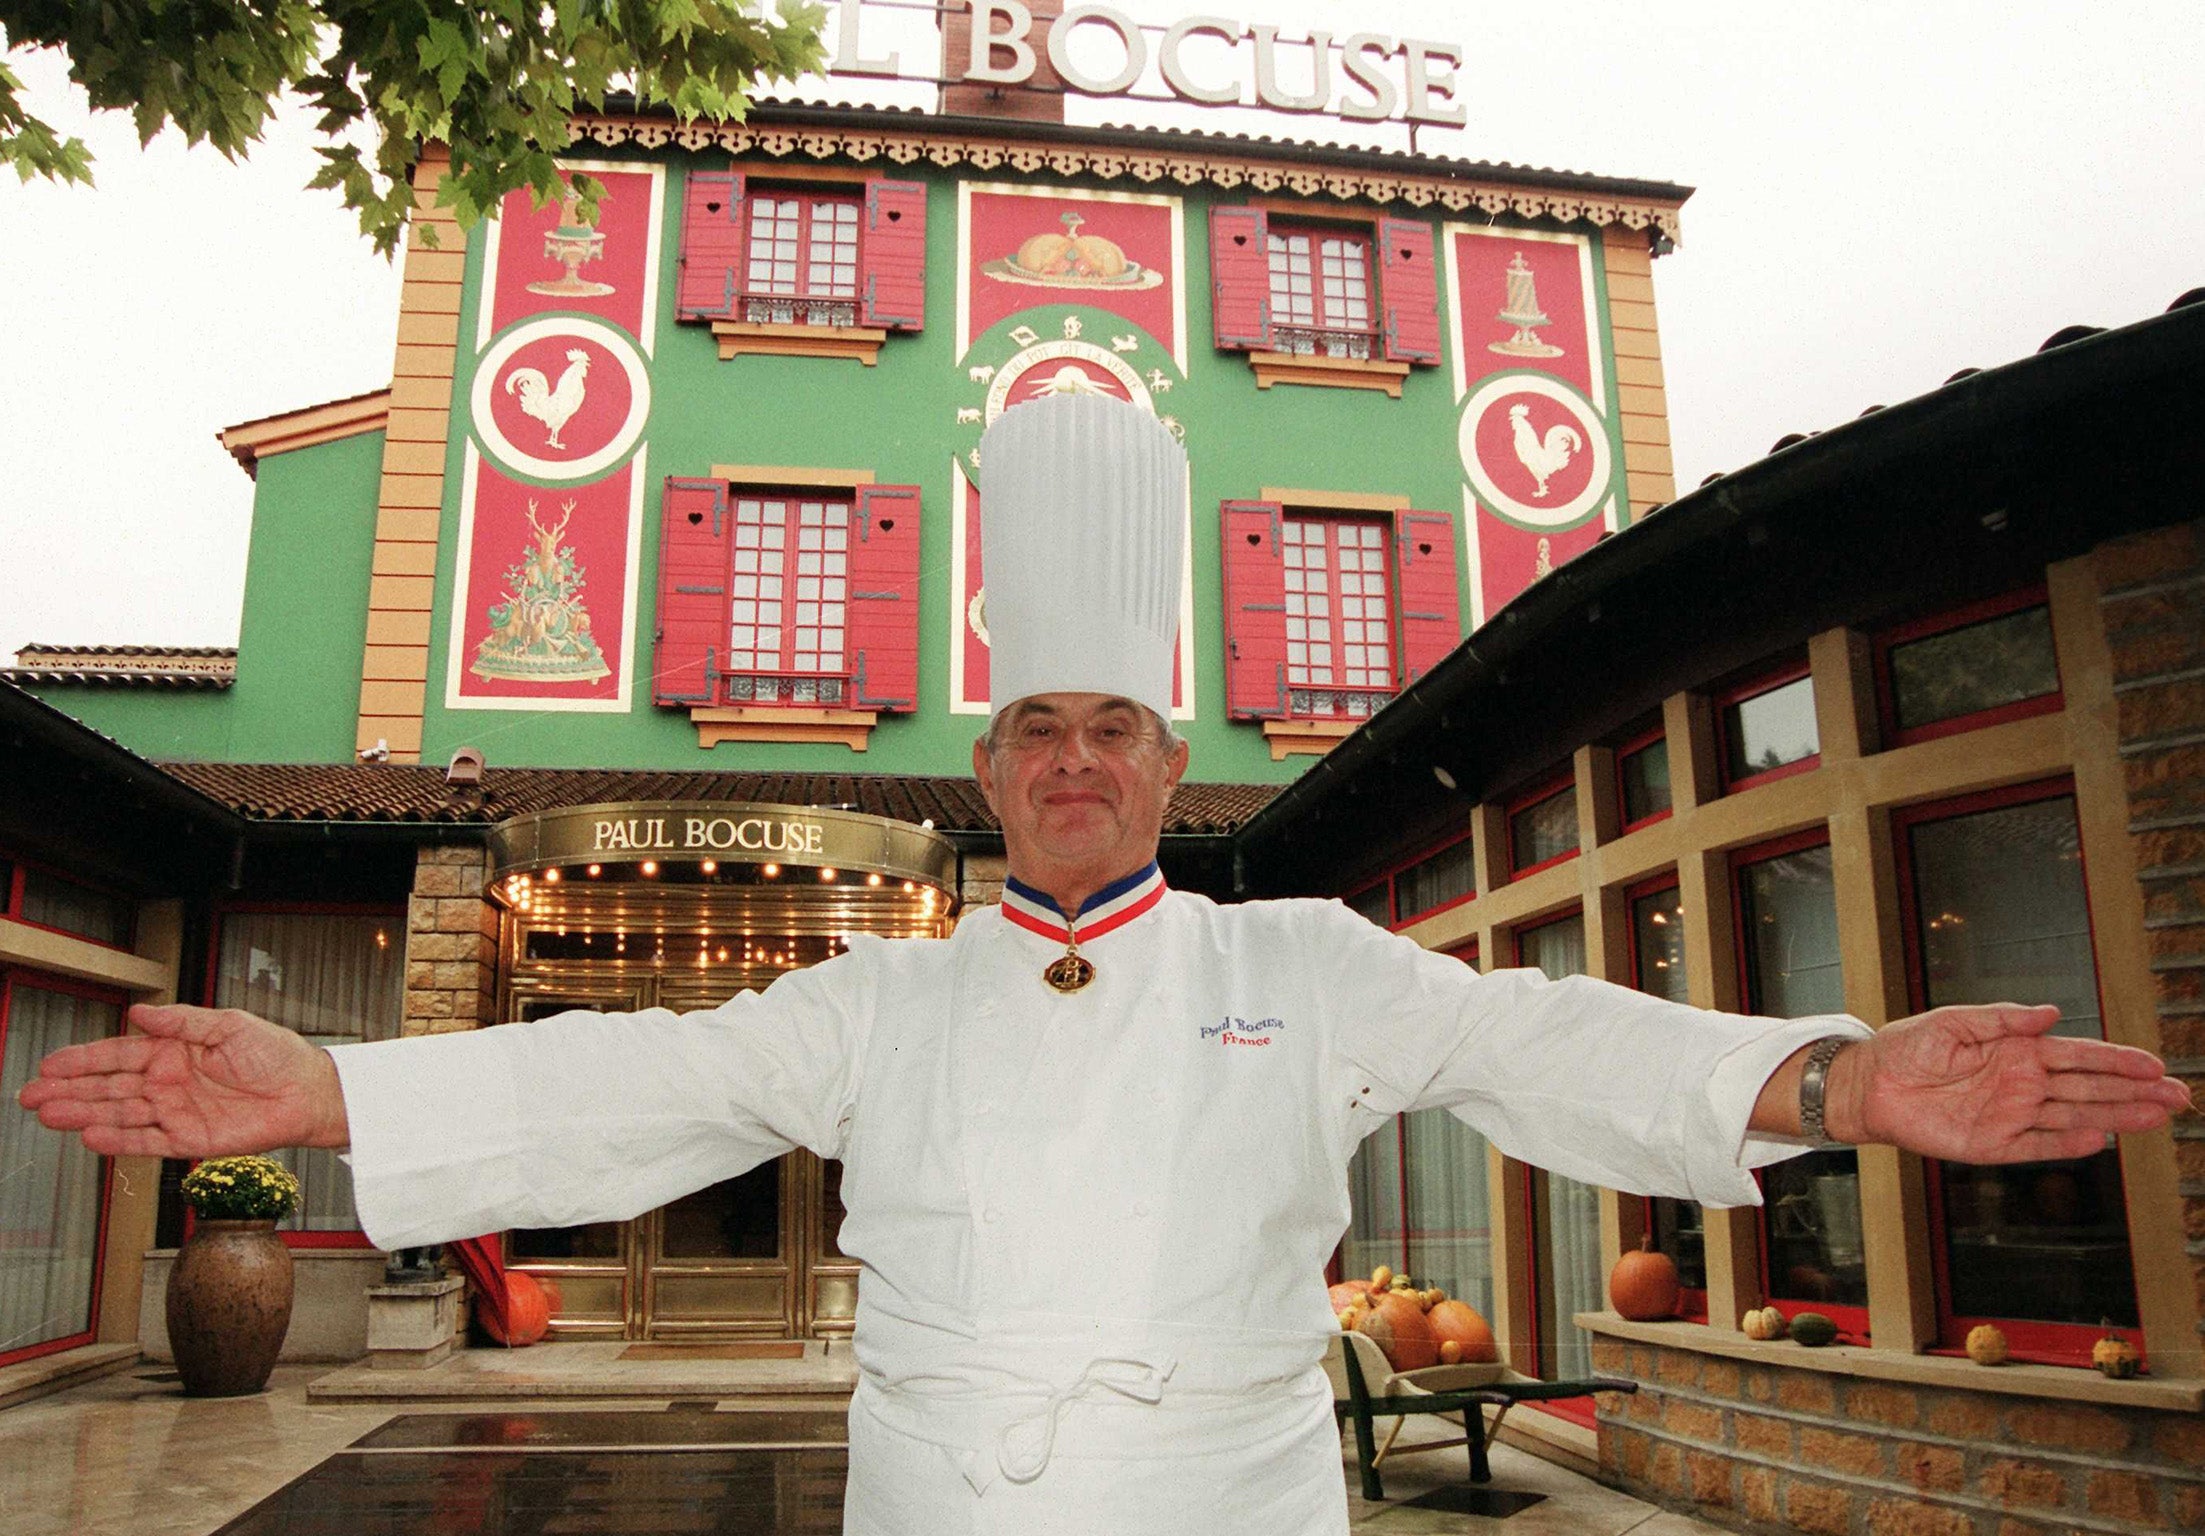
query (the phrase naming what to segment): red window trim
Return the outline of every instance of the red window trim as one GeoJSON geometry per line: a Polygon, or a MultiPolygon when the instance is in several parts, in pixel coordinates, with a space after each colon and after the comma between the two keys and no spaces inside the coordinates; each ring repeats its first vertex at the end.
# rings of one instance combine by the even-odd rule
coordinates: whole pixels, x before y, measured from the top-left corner
{"type": "Polygon", "coordinates": [[[1717,738],[1719,767],[1725,795],[1739,792],[1815,769],[1820,763],[1819,751],[1783,765],[1735,778],[1731,777],[1731,731],[1728,720],[1729,712],[1742,703],[1811,677],[1811,666],[1807,660],[1797,660],[1717,692],[1712,699],[1717,738]]]}
{"type": "MultiPolygon", "coordinates": [[[[92,1283],[87,1313],[88,1327],[78,1333],[13,1350],[0,1350],[0,1368],[91,1344],[97,1340],[104,1297],[105,1274],[115,1159],[101,1155],[92,1283]]],[[[0,965],[0,1044],[4,1044],[15,989],[18,985],[111,1004],[127,1011],[130,996],[121,990],[25,967],[0,965]]]]}
{"type": "MultiPolygon", "coordinates": [[[[1872,654],[1881,739],[1886,748],[1895,748],[2059,711],[2064,708],[2064,677],[2059,678],[2052,692],[1910,728],[1900,727],[1890,654],[1896,649],[1913,642],[1964,629],[2036,607],[2049,607],[2048,587],[2040,583],[1890,628],[1873,637],[1872,654]]],[[[2055,676],[2059,673],[2055,646],[2055,676]]]]}
{"type": "Polygon", "coordinates": [[[0,857],[10,865],[5,889],[0,891],[0,916],[37,930],[56,934],[122,954],[135,954],[138,899],[121,889],[99,881],[87,879],[43,861],[0,849],[0,857]],[[25,873],[32,869],[105,897],[120,901],[128,907],[130,936],[124,943],[118,944],[30,919],[22,915],[25,896],[25,873]]]}
{"type": "Polygon", "coordinates": [[[1395,898],[1392,883],[1392,873],[1388,872],[1355,886],[1341,897],[1342,901],[1352,906],[1355,899],[1382,885],[1386,892],[1386,921],[1384,925],[1391,931],[1398,926],[1394,920],[1395,898]]]}
{"type": "MultiPolygon", "coordinates": [[[[292,902],[256,900],[226,900],[213,903],[214,922],[208,924],[207,957],[201,994],[203,1006],[214,1007],[224,917],[234,914],[324,915],[393,917],[401,926],[395,938],[404,964],[406,906],[386,903],[292,902]]],[[[288,1249],[373,1249],[375,1245],[362,1230],[357,1228],[316,1231],[278,1231],[278,1236],[288,1249]]],[[[197,1218],[187,1203],[184,1215],[184,1230],[187,1238],[197,1218]]]]}
{"type": "MultiPolygon", "coordinates": [[[[1938,1337],[1927,1353],[1961,1355],[1968,1331],[1979,1324],[1994,1323],[2008,1338],[2010,1359],[2061,1366],[2090,1366],[2092,1345],[2104,1334],[2101,1325],[1958,1314],[1953,1310],[1941,1179],[1925,1164],[1924,1176],[1938,1337]]],[[[1919,1013],[1928,1007],[1920,918],[1910,831],[1918,826],[2016,806],[2076,796],[2072,776],[2060,776],[1906,806],[1892,813],[1893,852],[1900,897],[1900,916],[1910,1008],[1919,1013]]],[[[2103,1033],[2104,1003],[2094,919],[2086,901],[2085,912],[2103,1033]]],[[[2142,1352],[2141,1329],[2126,1329],[2142,1352]]],[[[2087,851],[2083,855],[2083,876],[2087,883],[2087,851]]],[[[2131,1236],[2131,1269],[2135,1265],[2131,1236]]]]}
{"type": "Polygon", "coordinates": [[[1392,915],[1391,930],[1397,931],[1474,902],[1479,896],[1474,884],[1470,892],[1412,914],[1403,914],[1397,877],[1415,866],[1475,839],[1473,827],[1431,845],[1389,871],[1384,877],[1390,885],[1389,911],[1392,915]]]}
{"type": "MultiPolygon", "coordinates": [[[[1405,684],[1407,666],[1400,561],[1396,547],[1401,522],[1399,511],[1371,511],[1279,502],[1280,539],[1288,522],[1379,527],[1383,533],[1388,679],[1385,685],[1309,684],[1285,684],[1289,706],[1282,718],[1292,720],[1351,721],[1359,725],[1371,717],[1294,711],[1290,704],[1293,693],[1384,695],[1388,700],[1399,694],[1405,684]]],[[[1339,609],[1338,569],[1329,563],[1337,550],[1329,535],[1321,547],[1325,550],[1332,608],[1331,623],[1335,628],[1344,619],[1339,609]]],[[[1334,671],[1345,673],[1344,639],[1326,642],[1330,655],[1339,658],[1334,671]]]]}
{"type": "Polygon", "coordinates": [[[1578,844],[1565,852],[1527,866],[1518,866],[1515,842],[1515,818],[1522,812],[1573,789],[1575,784],[1574,767],[1566,767],[1505,802],[1503,816],[1510,884],[1578,857],[1582,851],[1581,832],[1578,844]]]}
{"type": "Polygon", "coordinates": [[[1658,743],[1666,743],[1666,725],[1658,723],[1649,729],[1625,740],[1614,748],[1614,787],[1619,836],[1669,819],[1674,813],[1673,797],[1671,805],[1637,820],[1627,819],[1628,797],[1626,791],[1623,767],[1626,760],[1658,743]]]}

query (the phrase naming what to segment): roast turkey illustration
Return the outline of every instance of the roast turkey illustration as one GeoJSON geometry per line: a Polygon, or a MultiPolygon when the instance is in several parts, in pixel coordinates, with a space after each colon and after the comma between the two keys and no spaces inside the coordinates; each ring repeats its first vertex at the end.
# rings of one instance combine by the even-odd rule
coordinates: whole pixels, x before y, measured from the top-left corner
{"type": "Polygon", "coordinates": [[[590,361],[589,354],[578,347],[564,353],[569,363],[553,386],[542,371],[527,367],[516,368],[506,376],[504,388],[509,395],[518,394],[522,410],[548,427],[548,447],[565,449],[558,434],[583,404],[590,361]]]}
{"type": "Polygon", "coordinates": [[[1557,423],[1549,428],[1543,440],[1529,420],[1529,406],[1519,403],[1509,407],[1515,455],[1536,482],[1536,495],[1547,496],[1549,478],[1564,469],[1584,445],[1581,435],[1570,425],[1557,423]]]}

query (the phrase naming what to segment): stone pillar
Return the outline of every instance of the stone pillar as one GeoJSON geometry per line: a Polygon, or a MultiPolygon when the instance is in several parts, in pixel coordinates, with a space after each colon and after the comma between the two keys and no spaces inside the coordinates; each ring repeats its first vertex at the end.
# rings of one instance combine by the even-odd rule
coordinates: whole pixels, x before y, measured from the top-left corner
{"type": "MultiPolygon", "coordinates": [[[[2110,660],[2119,742],[2143,913],[2160,1050],[2173,1073],[2190,1084],[2194,1097],[2205,1096],[2205,521],[2194,521],[2102,545],[2093,558],[2110,660]]],[[[2205,1119],[2194,1112],[2176,1119],[2173,1135],[2195,1327],[2205,1335],[2205,1119]]]]}
{"type": "Polygon", "coordinates": [[[495,1022],[499,927],[499,910],[486,898],[488,855],[479,844],[444,844],[420,848],[409,906],[403,1034],[410,1036],[472,1029],[495,1022]]]}

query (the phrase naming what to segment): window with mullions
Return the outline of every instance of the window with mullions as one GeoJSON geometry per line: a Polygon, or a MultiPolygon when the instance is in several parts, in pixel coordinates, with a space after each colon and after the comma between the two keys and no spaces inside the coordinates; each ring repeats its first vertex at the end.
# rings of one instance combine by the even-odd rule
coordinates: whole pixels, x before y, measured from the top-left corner
{"type": "Polygon", "coordinates": [[[750,197],[742,319],[755,324],[803,324],[846,327],[857,325],[859,201],[851,196],[759,190],[750,197]]]}
{"type": "Polygon", "coordinates": [[[1345,906],[1380,927],[1391,927],[1392,919],[1391,881],[1383,879],[1344,898],[1345,906]]]}
{"type": "MultiPolygon", "coordinates": [[[[239,1008],[298,1032],[315,1045],[332,1045],[395,1038],[400,1028],[404,972],[404,920],[401,914],[231,911],[222,916],[212,1005],[239,1008]]],[[[350,1170],[335,1151],[296,1148],[273,1155],[293,1170],[303,1186],[299,1206],[281,1226],[300,1233],[357,1232],[350,1170]]]]}
{"type": "MultiPolygon", "coordinates": [[[[2017,998],[2059,1005],[2058,1035],[2095,1040],[2104,1038],[2075,805],[2062,784],[2050,792],[2027,788],[1955,805],[1917,808],[1902,814],[1902,876],[1910,903],[1909,964],[1915,1002],[1923,1008],[2017,998]]],[[[1994,1166],[1935,1163],[1940,1330],[1945,1344],[1956,1347],[1978,1321],[1996,1318],[2021,1351],[2085,1358],[2101,1318],[2135,1328],[2138,1315],[2119,1154],[2108,1148],[2087,1158],[1994,1166]]]]}
{"type": "Polygon", "coordinates": [[[1267,236],[1273,347],[1283,353],[1369,360],[1378,334],[1373,312],[1369,235],[1358,232],[1272,227],[1267,236]]]}
{"type": "Polygon", "coordinates": [[[733,568],[730,583],[728,662],[731,696],[736,701],[840,704],[844,693],[850,507],[848,501],[786,497],[738,497],[735,502],[733,568]]]}
{"type": "MultiPolygon", "coordinates": [[[[128,899],[29,865],[21,866],[19,917],[24,921],[115,948],[129,948],[134,924],[134,906],[128,899]]],[[[5,902],[5,888],[0,886],[0,905],[5,902]]]]}
{"type": "Polygon", "coordinates": [[[103,1200],[102,1159],[86,1150],[78,1137],[52,1134],[16,1103],[16,1095],[36,1074],[39,1061],[52,1051],[122,1033],[122,1003],[89,993],[74,984],[0,971],[0,1170],[0,1349],[0,1364],[90,1340],[95,1307],[103,1200]]]}
{"type": "MultiPolygon", "coordinates": [[[[1679,1003],[1689,1003],[1681,892],[1673,875],[1664,882],[1641,887],[1629,894],[1630,952],[1634,987],[1643,992],[1679,1003]]],[[[1657,1249],[1672,1258],[1687,1294],[1680,1307],[1681,1315],[1706,1319],[1706,1280],[1703,1209],[1694,1201],[1665,1197],[1649,1197],[1646,1201],[1647,1220],[1657,1249]]]]}
{"type": "MultiPolygon", "coordinates": [[[[1599,1196],[1597,1188],[1548,1171],[1543,1212],[1534,1205],[1534,1242],[1526,1259],[1539,1307],[1538,1374],[1549,1380],[1591,1375],[1591,1336],[1571,1321],[1577,1313],[1603,1310],[1606,1302],[1600,1254],[1599,1196]]],[[[1539,969],[1551,980],[1588,973],[1583,914],[1575,913],[1516,933],[1517,965],[1539,969]]]]}
{"type": "MultiPolygon", "coordinates": [[[[1844,1011],[1832,858],[1826,841],[1743,854],[1734,865],[1735,905],[1747,1011],[1786,1019],[1844,1011]]],[[[1762,1169],[1765,1285],[1772,1300],[1828,1310],[1832,1306],[1860,1309],[1840,1325],[1863,1328],[1867,1302],[1857,1155],[1849,1148],[1806,1153],[1762,1169]]]]}
{"type": "Polygon", "coordinates": [[[1802,671],[1780,680],[1766,680],[1734,690],[1723,700],[1720,715],[1727,788],[1736,789],[1813,767],[1819,759],[1819,732],[1811,677],[1802,671]]]}
{"type": "Polygon", "coordinates": [[[1476,878],[1474,839],[1465,837],[1402,869],[1393,877],[1397,896],[1397,922],[1404,923],[1438,909],[1475,896],[1476,878]]]}
{"type": "Polygon", "coordinates": [[[1509,810],[1508,827],[1511,874],[1520,875],[1578,852],[1580,847],[1577,801],[1574,779],[1545,792],[1532,792],[1538,797],[1509,810]]]}
{"type": "Polygon", "coordinates": [[[1669,754],[1665,735],[1659,725],[1648,735],[1635,736],[1616,751],[1616,769],[1622,825],[1626,830],[1655,821],[1672,810],[1669,754]]]}
{"type": "Polygon", "coordinates": [[[2061,687],[2049,609],[2040,591],[2030,591],[1904,627],[1880,638],[1878,656],[1887,739],[1895,747],[2059,708],[2061,687]]]}
{"type": "Polygon", "coordinates": [[[1286,605],[1286,678],[1292,714],[1304,717],[1338,716],[1359,718],[1375,712],[1391,697],[1395,686],[1386,529],[1374,521],[1289,515],[1283,523],[1286,605]]]}

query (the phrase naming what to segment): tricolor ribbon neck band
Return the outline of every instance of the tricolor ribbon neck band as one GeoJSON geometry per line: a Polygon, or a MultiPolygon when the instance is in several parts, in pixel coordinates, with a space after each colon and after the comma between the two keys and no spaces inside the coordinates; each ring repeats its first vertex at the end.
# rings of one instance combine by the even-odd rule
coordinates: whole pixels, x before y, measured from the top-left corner
{"type": "Polygon", "coordinates": [[[1020,927],[1060,943],[1088,943],[1145,914],[1160,902],[1167,888],[1159,867],[1152,862],[1144,868],[1092,894],[1069,923],[1053,899],[1014,878],[1007,879],[1001,903],[1005,918],[1020,927]]]}

